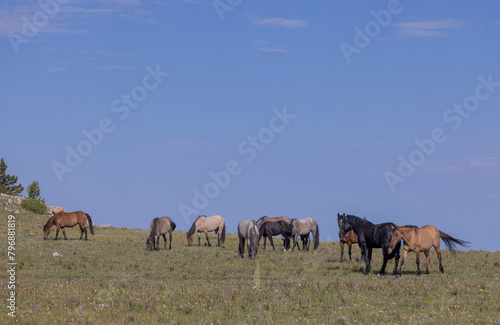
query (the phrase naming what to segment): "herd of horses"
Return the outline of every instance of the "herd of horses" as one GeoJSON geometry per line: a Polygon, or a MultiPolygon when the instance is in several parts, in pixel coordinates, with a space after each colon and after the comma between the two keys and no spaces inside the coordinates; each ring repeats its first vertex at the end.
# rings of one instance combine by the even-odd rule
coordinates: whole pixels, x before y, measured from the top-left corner
{"type": "MultiPolygon", "coordinates": [[[[391,222],[375,224],[367,220],[353,215],[337,214],[341,252],[341,263],[344,255],[344,244],[348,245],[349,258],[352,262],[351,250],[352,244],[358,244],[361,251],[361,260],[365,262],[365,274],[370,274],[371,268],[372,252],[374,248],[382,248],[383,263],[378,275],[384,274],[387,262],[392,259],[396,259],[393,274],[400,276],[408,253],[412,251],[416,252],[417,275],[421,275],[419,258],[421,251],[426,255],[426,269],[425,274],[429,274],[429,265],[430,261],[429,250],[434,247],[438,257],[440,273],[445,272],[441,262],[440,241],[442,239],[451,253],[455,253],[457,244],[467,248],[469,242],[454,238],[431,225],[427,225],[420,228],[411,225],[399,226],[391,222]],[[403,258],[398,270],[398,264],[400,257],[401,240],[403,243],[403,258]]],[[[264,216],[256,221],[244,219],[239,222],[238,227],[239,246],[238,251],[240,257],[244,258],[245,242],[247,246],[248,256],[253,259],[257,256],[260,240],[264,236],[264,251],[266,247],[267,238],[275,251],[273,236],[282,236],[284,249],[293,251],[296,247],[300,251],[299,236],[302,242],[302,250],[309,251],[311,234],[314,242],[313,249],[317,250],[319,243],[319,229],[318,224],[313,218],[291,219],[287,217],[270,217],[264,216]]],[[[44,239],[47,239],[52,227],[57,226],[55,241],[61,229],[66,240],[65,227],[80,226],[81,233],[80,240],[84,235],[87,241],[87,221],[92,234],[94,234],[92,217],[82,211],[72,212],[66,212],[62,211],[52,216],[43,227],[44,239]]],[[[224,220],[220,215],[208,216],[202,215],[195,220],[187,233],[188,246],[193,245],[194,235],[198,233],[198,246],[201,246],[201,233],[205,234],[207,246],[211,246],[208,235],[209,232],[215,232],[218,240],[217,246],[224,244],[226,235],[226,228],[224,220]]],[[[147,250],[159,250],[160,237],[163,237],[165,250],[167,249],[167,241],[166,234],[169,234],[169,249],[172,249],[172,233],[177,225],[168,217],[162,217],[151,220],[150,233],[145,245],[147,250]]]]}

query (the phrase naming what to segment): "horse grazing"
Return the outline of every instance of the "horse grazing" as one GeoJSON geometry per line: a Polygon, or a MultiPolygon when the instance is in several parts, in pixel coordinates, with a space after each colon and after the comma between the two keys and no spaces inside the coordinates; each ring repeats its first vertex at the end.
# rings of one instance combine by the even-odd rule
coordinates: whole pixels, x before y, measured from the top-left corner
{"type": "Polygon", "coordinates": [[[383,264],[379,274],[384,274],[386,265],[389,259],[395,258],[395,265],[393,274],[397,275],[397,268],[400,255],[401,237],[401,232],[398,227],[398,226],[390,222],[375,225],[369,221],[352,215],[342,215],[340,222],[339,236],[344,236],[348,231],[353,230],[356,234],[365,254],[364,258],[366,265],[365,274],[369,274],[371,267],[372,248],[382,248],[383,256],[383,264]],[[393,251],[389,254],[389,247],[393,251]]]}
{"type": "Polygon", "coordinates": [[[420,252],[424,252],[426,259],[426,269],[425,274],[429,274],[429,267],[430,261],[429,250],[434,246],[436,251],[439,263],[439,269],[442,274],[444,270],[441,262],[440,239],[442,239],[453,255],[456,249],[455,243],[464,247],[468,247],[469,242],[457,239],[456,239],[445,233],[440,231],[435,227],[431,225],[426,225],[420,228],[408,225],[406,226],[399,227],[402,235],[404,247],[403,257],[401,263],[399,271],[400,276],[408,253],[412,251],[416,252],[417,275],[421,274],[419,265],[420,263],[419,258],[420,252]]]}
{"type": "Polygon", "coordinates": [[[88,220],[90,231],[94,236],[93,225],[93,221],[91,217],[87,214],[81,211],[71,212],[65,212],[61,211],[50,218],[47,222],[43,228],[44,236],[46,240],[50,232],[51,227],[55,225],[57,227],[55,239],[56,241],[60,230],[62,230],[65,240],[67,240],[65,231],[65,227],[72,227],[79,224],[81,232],[80,241],[85,232],[85,240],[88,240],[87,233],[86,224],[88,220]]]}
{"type": "Polygon", "coordinates": [[[249,220],[244,219],[239,222],[238,226],[239,248],[239,255],[243,258],[244,256],[245,240],[248,240],[248,251],[249,257],[253,259],[257,256],[259,245],[260,239],[259,234],[259,230],[257,226],[255,221],[249,220]]]}
{"type": "Polygon", "coordinates": [[[208,236],[208,232],[214,231],[217,235],[218,239],[218,246],[225,242],[225,237],[226,229],[224,220],[220,215],[216,215],[209,217],[202,215],[197,218],[194,222],[187,234],[188,247],[192,245],[194,233],[198,232],[199,246],[201,245],[200,233],[203,232],[205,233],[208,246],[211,246],[208,236]]]}
{"type": "Polygon", "coordinates": [[[292,226],[288,223],[284,221],[278,221],[276,222],[267,222],[263,223],[263,224],[259,230],[259,240],[264,235],[264,251],[266,248],[266,237],[268,237],[274,251],[275,248],[272,237],[273,236],[283,235],[285,239],[284,244],[285,250],[289,250],[289,239],[292,235],[292,226]]]}
{"type": "MultiPolygon", "coordinates": [[[[358,237],[354,231],[350,230],[343,236],[341,236],[339,231],[339,239],[341,250],[341,255],[340,262],[343,262],[344,248],[344,244],[348,244],[348,252],[350,261],[352,261],[351,251],[352,245],[357,243],[361,251],[361,258],[359,259],[363,260],[364,258],[364,252],[362,249],[361,245],[358,241],[358,237]]],[[[337,219],[339,228],[340,230],[341,224],[341,219],[342,217],[339,213],[337,219]]]]}
{"type": "Polygon", "coordinates": [[[263,216],[255,223],[257,223],[257,227],[260,229],[264,223],[268,222],[272,222],[283,221],[289,224],[291,224],[293,220],[285,216],[277,217],[273,217],[263,216]]]}
{"type": "Polygon", "coordinates": [[[150,234],[148,238],[147,237],[146,248],[148,250],[159,250],[159,246],[160,236],[162,236],[164,240],[164,246],[166,251],[166,245],[167,241],[166,237],[166,233],[169,233],[169,238],[170,242],[169,246],[169,250],[171,249],[172,239],[172,232],[176,229],[176,224],[168,217],[163,217],[159,218],[157,217],[152,220],[150,228],[150,234]]]}
{"type": "MultiPolygon", "coordinates": [[[[299,235],[301,236],[305,236],[309,237],[309,234],[312,233],[314,242],[314,250],[316,250],[319,244],[319,228],[316,221],[310,217],[302,219],[293,219],[292,224],[292,233],[293,243],[292,252],[296,245],[300,251],[300,246],[298,240],[299,235]]],[[[310,241],[306,239],[307,245],[307,251],[309,251],[310,241]]],[[[304,238],[303,243],[304,245],[304,238]]]]}

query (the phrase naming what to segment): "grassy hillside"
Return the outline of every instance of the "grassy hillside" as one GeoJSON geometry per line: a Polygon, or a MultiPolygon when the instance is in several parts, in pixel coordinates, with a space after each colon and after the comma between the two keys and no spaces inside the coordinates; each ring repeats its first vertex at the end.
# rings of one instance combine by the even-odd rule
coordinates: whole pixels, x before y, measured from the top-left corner
{"type": "MultiPolygon", "coordinates": [[[[340,252],[338,242],[321,242],[318,250],[307,252],[259,251],[257,260],[240,259],[237,254],[237,236],[229,233],[224,247],[187,247],[185,232],[175,232],[172,251],[145,252],[146,230],[135,229],[95,228],[96,236],[89,235],[89,241],[80,241],[78,228],[67,229],[68,241],[43,240],[41,228],[48,218],[34,215],[19,208],[21,213],[16,215],[17,237],[17,321],[24,324],[136,324],[141,323],[196,324],[305,324],[399,323],[404,324],[462,324],[469,323],[500,324],[500,252],[460,251],[453,257],[447,250],[443,251],[444,274],[439,274],[434,250],[431,254],[431,275],[416,277],[415,254],[410,254],[403,277],[363,275],[363,265],[356,262],[339,264],[340,252]],[[63,257],[52,257],[53,252],[58,252],[63,257]]],[[[8,213],[0,201],[2,264],[7,269],[6,237],[8,213]]],[[[8,298],[7,273],[2,270],[0,296],[8,298]]],[[[0,324],[13,322],[6,307],[1,307],[0,324]]],[[[377,249],[374,253],[373,269],[377,272],[381,265],[381,252],[377,249]]],[[[352,256],[359,258],[359,251],[356,247],[352,256]]],[[[105,222],[97,216],[93,216],[98,224],[105,222]]],[[[388,270],[392,270],[393,261],[388,263],[388,270]]],[[[281,239],[274,240],[281,246],[281,239]]],[[[54,228],[50,237],[55,235],[54,228]]]]}

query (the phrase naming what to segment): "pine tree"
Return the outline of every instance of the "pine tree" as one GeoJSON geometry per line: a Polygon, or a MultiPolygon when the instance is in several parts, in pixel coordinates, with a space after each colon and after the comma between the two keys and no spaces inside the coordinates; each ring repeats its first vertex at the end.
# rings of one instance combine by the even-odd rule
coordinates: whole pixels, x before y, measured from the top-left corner
{"type": "Polygon", "coordinates": [[[29,185],[27,189],[28,195],[28,197],[39,201],[43,203],[45,203],[45,202],[44,198],[41,197],[41,193],[39,185],[39,182],[36,180],[29,185]]]}
{"type": "Polygon", "coordinates": [[[17,195],[21,193],[24,189],[24,188],[21,184],[15,185],[17,182],[18,177],[13,175],[10,175],[6,173],[7,166],[3,158],[1,158],[0,163],[0,193],[4,193],[10,195],[17,195]]]}

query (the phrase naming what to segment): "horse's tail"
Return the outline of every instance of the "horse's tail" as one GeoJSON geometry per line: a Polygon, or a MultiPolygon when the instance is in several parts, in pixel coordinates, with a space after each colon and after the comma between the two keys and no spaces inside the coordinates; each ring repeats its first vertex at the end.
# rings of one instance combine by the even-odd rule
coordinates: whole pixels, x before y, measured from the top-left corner
{"type": "Polygon", "coordinates": [[[221,238],[221,243],[223,244],[225,243],[226,233],[226,228],[225,221],[222,229],[220,240],[221,238]]]}
{"type": "Polygon", "coordinates": [[[93,221],[90,215],[86,213],[87,218],[89,225],[90,230],[92,235],[94,235],[93,225],[93,221]]]}
{"type": "Polygon", "coordinates": [[[174,221],[171,221],[171,230],[174,231],[176,227],[176,225],[174,221]]]}
{"type": "Polygon", "coordinates": [[[316,221],[315,220],[315,225],[314,242],[314,250],[316,250],[318,248],[319,244],[319,227],[316,221]]]}
{"type": "Polygon", "coordinates": [[[468,247],[469,242],[451,237],[451,236],[441,231],[439,231],[440,237],[445,243],[450,252],[454,254],[456,250],[456,244],[460,245],[464,247],[468,247]]]}

